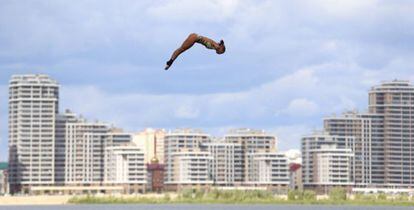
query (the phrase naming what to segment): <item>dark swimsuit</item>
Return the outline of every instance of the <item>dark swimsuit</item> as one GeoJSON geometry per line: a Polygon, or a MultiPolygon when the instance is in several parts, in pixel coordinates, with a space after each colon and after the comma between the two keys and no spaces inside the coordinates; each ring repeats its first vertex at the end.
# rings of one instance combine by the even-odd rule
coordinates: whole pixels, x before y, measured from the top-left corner
{"type": "Polygon", "coordinates": [[[203,38],[202,36],[198,36],[196,42],[201,44],[203,45],[208,49],[214,49],[213,44],[210,42],[204,39],[203,38]]]}

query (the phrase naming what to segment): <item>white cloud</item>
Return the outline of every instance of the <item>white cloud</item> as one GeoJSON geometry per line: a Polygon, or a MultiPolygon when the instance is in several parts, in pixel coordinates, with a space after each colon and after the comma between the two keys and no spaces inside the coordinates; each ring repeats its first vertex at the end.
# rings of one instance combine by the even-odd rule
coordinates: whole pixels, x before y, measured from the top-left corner
{"type": "Polygon", "coordinates": [[[269,128],[268,130],[274,133],[278,136],[278,150],[281,151],[285,151],[290,149],[299,148],[300,148],[300,145],[301,137],[311,132],[312,128],[309,124],[294,124],[290,125],[281,125],[273,128],[269,128]]]}
{"type": "Polygon", "coordinates": [[[376,7],[378,2],[377,0],[366,0],[362,1],[358,0],[316,0],[308,2],[309,6],[320,9],[317,11],[322,12],[320,11],[324,12],[329,15],[336,17],[354,17],[361,14],[370,15],[364,12],[366,12],[371,9],[376,7]]]}
{"type": "Polygon", "coordinates": [[[187,105],[181,105],[183,106],[178,106],[178,107],[175,111],[175,116],[178,118],[189,119],[193,119],[198,117],[200,113],[198,112],[200,111],[193,107],[195,106],[187,105]]]}
{"type": "Polygon", "coordinates": [[[282,111],[285,113],[286,113],[291,116],[311,116],[318,112],[318,105],[314,102],[308,99],[304,98],[296,98],[298,99],[293,99],[289,104],[286,110],[282,111]]]}
{"type": "Polygon", "coordinates": [[[147,10],[148,14],[155,17],[169,21],[175,20],[176,21],[211,21],[215,22],[218,21],[222,21],[227,18],[231,17],[236,11],[239,1],[237,0],[213,0],[203,1],[181,0],[174,0],[170,1],[166,1],[158,2],[151,6],[147,10]]]}

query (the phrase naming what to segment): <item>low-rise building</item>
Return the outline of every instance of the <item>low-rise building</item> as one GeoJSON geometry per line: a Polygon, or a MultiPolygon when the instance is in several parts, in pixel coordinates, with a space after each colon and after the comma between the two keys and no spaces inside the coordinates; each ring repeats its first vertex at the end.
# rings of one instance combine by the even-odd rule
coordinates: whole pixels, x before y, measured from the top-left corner
{"type": "Polygon", "coordinates": [[[250,154],[249,158],[251,158],[252,165],[252,169],[251,180],[247,183],[257,186],[263,186],[270,190],[281,192],[283,191],[287,191],[290,182],[289,175],[289,169],[288,160],[285,155],[281,153],[271,152],[263,152],[259,153],[254,153],[250,154]]]}
{"type": "Polygon", "coordinates": [[[192,150],[181,150],[180,152],[176,152],[171,155],[174,167],[172,175],[172,181],[168,182],[170,189],[181,189],[191,187],[208,187],[213,184],[211,172],[210,167],[210,163],[213,159],[210,153],[206,151],[202,151],[198,149],[192,150]]]}
{"type": "Polygon", "coordinates": [[[312,189],[322,193],[327,193],[330,188],[339,186],[342,187],[351,187],[355,184],[352,173],[353,169],[354,154],[352,149],[354,144],[354,137],[340,136],[335,136],[322,132],[320,133],[316,133],[302,138],[302,172],[303,184],[305,189],[312,189]]]}
{"type": "Polygon", "coordinates": [[[118,146],[111,146],[106,148],[105,153],[105,163],[104,184],[111,186],[123,186],[124,190],[124,193],[140,193],[145,192],[147,181],[147,174],[146,165],[144,162],[144,154],[142,150],[133,144],[118,146]]]}
{"type": "Polygon", "coordinates": [[[160,161],[155,157],[151,160],[151,163],[147,164],[148,177],[147,188],[148,191],[156,192],[161,193],[164,189],[165,165],[158,162],[160,161]]]}
{"type": "Polygon", "coordinates": [[[207,149],[207,151],[211,154],[212,158],[210,162],[210,170],[211,178],[215,186],[234,186],[237,180],[241,180],[240,174],[241,176],[243,168],[242,166],[243,162],[242,157],[242,151],[241,144],[233,143],[229,143],[218,140],[219,141],[213,141],[210,143],[203,144],[207,149]]]}
{"type": "Polygon", "coordinates": [[[329,187],[332,186],[352,186],[354,183],[351,176],[351,163],[354,155],[351,149],[342,148],[344,149],[337,148],[335,145],[322,145],[321,148],[316,151],[313,158],[314,166],[314,185],[325,186],[329,187]]]}
{"type": "Polygon", "coordinates": [[[165,185],[168,190],[174,190],[182,187],[196,185],[206,185],[212,183],[209,173],[209,162],[212,157],[209,152],[205,150],[203,152],[201,149],[202,144],[209,143],[211,140],[209,135],[200,130],[192,129],[178,129],[168,133],[165,136],[164,141],[165,150],[164,148],[165,166],[166,167],[165,174],[165,185]]]}

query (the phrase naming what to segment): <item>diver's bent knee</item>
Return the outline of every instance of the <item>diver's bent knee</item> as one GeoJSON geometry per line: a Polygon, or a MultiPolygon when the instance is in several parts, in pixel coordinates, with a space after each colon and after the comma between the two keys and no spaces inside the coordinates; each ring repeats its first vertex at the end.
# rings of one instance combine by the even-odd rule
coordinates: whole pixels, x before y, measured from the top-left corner
{"type": "Polygon", "coordinates": [[[197,37],[199,35],[195,33],[192,33],[188,36],[191,37],[197,37]]]}

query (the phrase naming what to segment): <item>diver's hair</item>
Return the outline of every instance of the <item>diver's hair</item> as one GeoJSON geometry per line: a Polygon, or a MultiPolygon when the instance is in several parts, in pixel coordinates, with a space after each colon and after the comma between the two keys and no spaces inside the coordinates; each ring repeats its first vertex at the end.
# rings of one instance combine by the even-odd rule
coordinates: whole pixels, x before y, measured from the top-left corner
{"type": "Polygon", "coordinates": [[[220,40],[220,41],[219,45],[222,46],[223,46],[223,54],[225,52],[226,48],[223,40],[220,40]]]}

